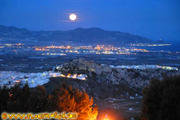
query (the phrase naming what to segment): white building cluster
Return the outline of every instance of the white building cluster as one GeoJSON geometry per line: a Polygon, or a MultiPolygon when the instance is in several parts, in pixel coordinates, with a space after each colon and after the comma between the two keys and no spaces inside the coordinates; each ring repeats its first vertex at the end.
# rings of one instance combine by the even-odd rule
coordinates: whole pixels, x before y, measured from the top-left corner
{"type": "Polygon", "coordinates": [[[39,85],[42,85],[48,82],[50,77],[49,73],[48,72],[38,73],[24,73],[12,71],[0,71],[0,87],[2,88],[3,86],[7,86],[8,88],[12,87],[16,84],[21,83],[23,86],[26,83],[28,83],[29,87],[31,88],[35,87],[39,85]]]}
{"type": "Polygon", "coordinates": [[[110,67],[115,68],[119,68],[132,69],[139,69],[143,70],[148,69],[158,69],[171,70],[177,70],[178,72],[178,68],[174,67],[166,66],[152,65],[126,65],[118,66],[110,65],[110,67]]]}
{"type": "Polygon", "coordinates": [[[47,72],[37,73],[24,73],[12,71],[0,71],[0,88],[3,88],[5,86],[8,88],[10,88],[14,86],[15,85],[21,83],[19,84],[25,85],[27,82],[30,88],[31,88],[35,87],[39,85],[42,85],[49,82],[49,78],[52,77],[64,77],[69,78],[82,80],[86,80],[87,75],[86,74],[82,74],[76,75],[78,74],[72,74],[74,75],[68,74],[67,76],[59,72],[55,72],[51,71],[49,72],[45,71],[47,72]]]}

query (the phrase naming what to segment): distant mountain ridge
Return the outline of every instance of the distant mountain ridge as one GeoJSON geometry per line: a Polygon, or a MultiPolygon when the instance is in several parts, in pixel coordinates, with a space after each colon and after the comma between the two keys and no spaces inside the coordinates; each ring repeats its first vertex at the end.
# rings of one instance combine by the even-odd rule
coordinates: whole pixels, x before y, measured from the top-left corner
{"type": "Polygon", "coordinates": [[[86,29],[84,28],[77,28],[73,30],[63,31],[59,30],[53,31],[33,31],[23,28],[17,28],[12,26],[8,27],[6,26],[0,25],[0,38],[3,39],[15,39],[24,42],[27,40],[30,41],[50,42],[54,42],[60,44],[86,44],[93,45],[97,44],[114,45],[119,45],[133,43],[153,43],[155,42],[147,38],[136,35],[134,35],[127,33],[115,31],[108,31],[95,27],[86,29]]]}

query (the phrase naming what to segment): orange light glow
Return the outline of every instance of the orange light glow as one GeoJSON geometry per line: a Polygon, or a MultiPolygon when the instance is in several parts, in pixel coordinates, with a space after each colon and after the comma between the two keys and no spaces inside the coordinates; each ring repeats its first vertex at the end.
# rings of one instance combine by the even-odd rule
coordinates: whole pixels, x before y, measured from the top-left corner
{"type": "Polygon", "coordinates": [[[64,77],[66,76],[62,74],[59,76],[64,77]]]}
{"type": "Polygon", "coordinates": [[[111,120],[109,118],[105,118],[102,120],[111,120]]]}
{"type": "Polygon", "coordinates": [[[70,77],[71,74],[68,74],[67,77],[67,78],[71,78],[70,77]]]}
{"type": "Polygon", "coordinates": [[[106,115],[104,119],[102,120],[110,120],[107,115],[106,115]]]}
{"type": "Polygon", "coordinates": [[[75,76],[74,74],[72,78],[76,79],[77,78],[77,74],[75,74],[75,76]]]}
{"type": "Polygon", "coordinates": [[[17,80],[16,79],[16,83],[19,83],[21,81],[17,80]]]}
{"type": "Polygon", "coordinates": [[[86,78],[82,78],[82,80],[86,80],[86,78]]]}

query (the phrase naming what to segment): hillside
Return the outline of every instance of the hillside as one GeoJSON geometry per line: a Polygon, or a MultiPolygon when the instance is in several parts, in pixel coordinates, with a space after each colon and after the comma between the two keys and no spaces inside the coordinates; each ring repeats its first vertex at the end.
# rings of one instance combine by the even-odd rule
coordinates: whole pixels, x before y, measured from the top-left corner
{"type": "Polygon", "coordinates": [[[152,69],[148,68],[143,70],[139,69],[118,68],[113,68],[107,65],[104,65],[98,64],[93,61],[88,61],[84,59],[80,58],[81,59],[73,59],[72,61],[65,63],[60,66],[59,66],[57,70],[64,71],[74,71],[74,72],[83,70],[88,72],[88,76],[91,76],[95,78],[97,82],[102,83],[107,83],[116,85],[120,85],[125,84],[132,88],[136,88],[141,89],[147,86],[148,86],[150,80],[154,79],[155,78],[161,80],[164,78],[172,76],[175,76],[180,74],[180,72],[175,70],[154,69],[152,69]]]}
{"type": "Polygon", "coordinates": [[[171,70],[171,71],[159,69],[155,70],[156,69],[148,69],[144,70],[136,69],[114,68],[107,66],[109,65],[104,65],[98,64],[93,61],[88,61],[84,59],[74,59],[69,62],[68,62],[56,67],[55,71],[58,71],[66,75],[69,74],[85,74],[88,76],[86,81],[78,80],[74,80],[70,78],[59,77],[57,78],[51,78],[49,82],[50,83],[45,84],[45,86],[48,90],[48,92],[52,92],[52,90],[56,87],[60,85],[63,81],[76,87],[82,90],[83,89],[89,94],[96,98],[96,99],[101,98],[116,97],[120,97],[129,95],[133,95],[136,93],[140,94],[142,89],[147,86],[148,86],[150,80],[154,78],[161,80],[164,78],[170,77],[171,76],[175,76],[180,74],[180,72],[178,71],[171,70]]]}
{"type": "Polygon", "coordinates": [[[22,29],[11,26],[11,27],[0,25],[0,38],[5,40],[9,40],[13,41],[14,40],[21,42],[29,42],[27,41],[35,42],[40,41],[45,43],[46,42],[55,42],[55,43],[68,45],[69,44],[74,45],[78,44],[81,45],[85,44],[94,45],[98,44],[113,45],[119,45],[131,43],[153,43],[153,41],[147,38],[136,35],[134,35],[127,33],[115,31],[107,31],[99,28],[93,27],[95,28],[90,28],[86,29],[82,28],[78,28],[73,30],[65,31],[55,30],[57,31],[31,31],[24,28],[22,29]]]}

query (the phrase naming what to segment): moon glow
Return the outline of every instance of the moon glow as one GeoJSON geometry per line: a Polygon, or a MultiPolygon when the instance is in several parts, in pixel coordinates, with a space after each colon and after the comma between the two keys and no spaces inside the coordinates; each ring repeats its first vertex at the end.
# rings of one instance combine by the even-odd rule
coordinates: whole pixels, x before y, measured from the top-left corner
{"type": "Polygon", "coordinates": [[[70,13],[69,18],[71,21],[75,21],[77,19],[77,15],[75,14],[71,14],[70,13]]]}

